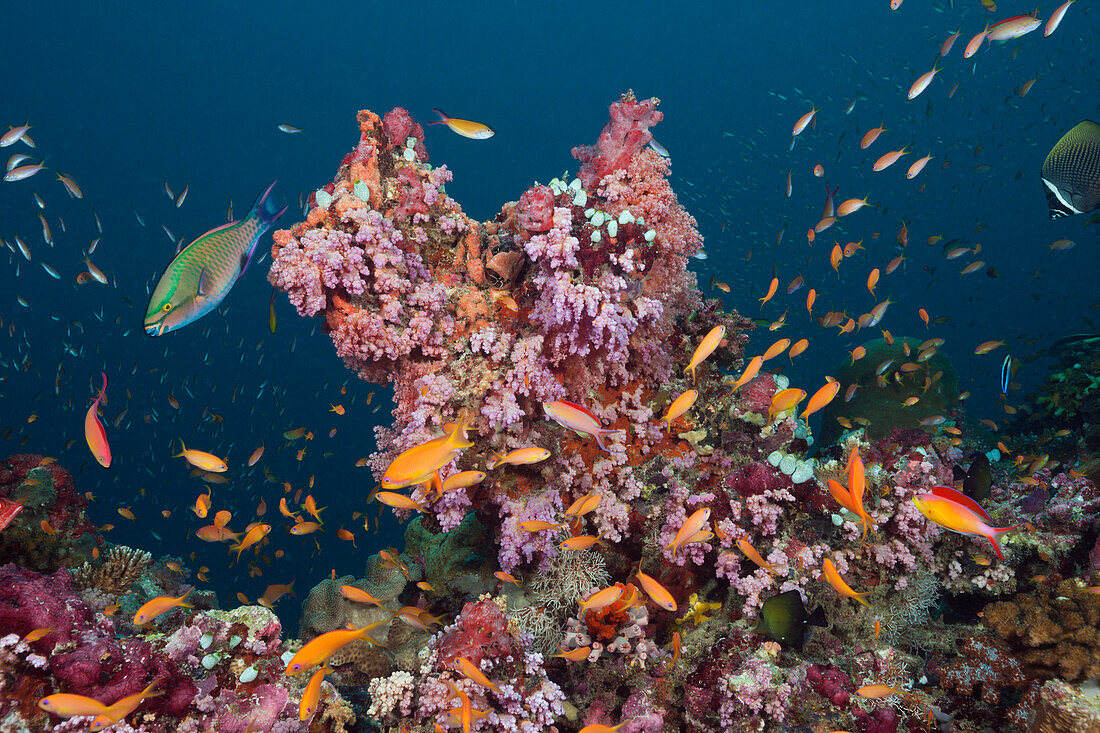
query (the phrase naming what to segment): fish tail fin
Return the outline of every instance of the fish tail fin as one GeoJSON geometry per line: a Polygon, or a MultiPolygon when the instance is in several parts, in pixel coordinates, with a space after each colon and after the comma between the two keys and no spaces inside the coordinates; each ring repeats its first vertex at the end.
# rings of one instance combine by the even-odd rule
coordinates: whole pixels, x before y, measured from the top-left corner
{"type": "Polygon", "coordinates": [[[439,120],[426,123],[430,125],[433,124],[445,124],[448,119],[448,116],[438,108],[433,108],[432,111],[439,115],[442,118],[439,120]]]}
{"type": "Polygon", "coordinates": [[[1016,525],[1011,527],[997,528],[991,528],[990,534],[986,535],[992,544],[999,560],[1003,561],[1004,559],[1002,551],[999,545],[998,539],[1001,535],[1017,529],[1023,525],[1016,525]]]}
{"type": "Polygon", "coordinates": [[[181,452],[176,455],[172,458],[176,458],[184,456],[187,450],[185,443],[181,438],[181,452]]]}
{"type": "Polygon", "coordinates": [[[865,606],[869,608],[871,607],[864,597],[869,595],[872,593],[869,591],[865,592],[855,593],[853,596],[854,599],[865,606]]]}
{"type": "Polygon", "coordinates": [[[286,206],[280,209],[274,198],[270,195],[277,181],[273,181],[258,198],[254,204],[250,213],[254,212],[265,229],[270,226],[287,210],[286,206]]]}
{"type": "Polygon", "coordinates": [[[608,429],[599,429],[593,436],[601,450],[606,452],[610,452],[604,442],[603,435],[619,431],[616,429],[610,428],[608,429]]]}

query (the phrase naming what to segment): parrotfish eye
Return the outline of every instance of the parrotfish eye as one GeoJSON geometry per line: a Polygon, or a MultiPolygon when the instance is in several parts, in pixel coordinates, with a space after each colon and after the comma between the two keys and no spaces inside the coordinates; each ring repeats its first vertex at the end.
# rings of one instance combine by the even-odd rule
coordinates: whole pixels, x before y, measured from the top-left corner
{"type": "Polygon", "coordinates": [[[173,307],[172,303],[169,302],[164,304],[163,309],[166,313],[167,312],[171,311],[173,307]]]}

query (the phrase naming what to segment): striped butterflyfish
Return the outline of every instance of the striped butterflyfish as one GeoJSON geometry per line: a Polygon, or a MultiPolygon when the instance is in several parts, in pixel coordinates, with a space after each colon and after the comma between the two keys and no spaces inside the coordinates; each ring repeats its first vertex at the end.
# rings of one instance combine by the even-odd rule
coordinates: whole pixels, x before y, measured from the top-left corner
{"type": "Polygon", "coordinates": [[[1100,208],[1100,125],[1090,120],[1084,120],[1067,132],[1053,147],[1044,162],[1041,175],[1049,206],[1050,219],[1091,212],[1100,208]]]}

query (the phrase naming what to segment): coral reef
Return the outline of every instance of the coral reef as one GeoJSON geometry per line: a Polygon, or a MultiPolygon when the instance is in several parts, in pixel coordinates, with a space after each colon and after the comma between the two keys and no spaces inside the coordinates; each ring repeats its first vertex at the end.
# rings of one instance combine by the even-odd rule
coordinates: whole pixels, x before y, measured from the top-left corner
{"type": "Polygon", "coordinates": [[[75,490],[71,474],[49,458],[32,454],[18,454],[10,457],[0,466],[0,497],[21,503],[24,508],[0,535],[0,563],[11,562],[44,573],[51,573],[59,568],[74,568],[92,559],[93,550],[102,546],[103,542],[96,529],[85,516],[86,498],[75,490]]]}
{"type": "Polygon", "coordinates": [[[1067,449],[1055,459],[1028,435],[996,435],[966,415],[940,341],[888,336],[841,372],[824,430],[817,437],[791,400],[802,388],[772,366],[743,381],[734,376],[766,362],[746,352],[751,321],[701,297],[688,264],[703,240],[669,183],[671,166],[649,129],[662,121],[658,100],[617,99],[595,145],[574,148],[579,173],[533,185],[486,223],[472,220],[447,193],[451,171],[430,165],[424,128],[404,109],[358,115],[359,139],[330,182],[310,195],[304,221],[275,233],[269,280],[305,318],[317,318],[348,368],[363,380],[394,387],[394,424],[376,429],[377,451],[364,463],[407,495],[387,497],[405,526],[404,546],[367,556],[362,575],[324,578],[303,598],[298,640],[282,641],[279,619],[260,605],[218,611],[213,593],[198,591],[139,633],[129,619],[143,601],[188,590],[183,566],[117,546],[94,558],[99,545],[66,472],[36,456],[15,456],[0,475],[0,496],[25,503],[0,545],[14,563],[0,567],[0,713],[27,726],[52,722],[34,703],[52,691],[74,692],[108,703],[156,681],[161,694],[142,703],[131,722],[145,731],[335,731],[370,727],[387,733],[461,730],[573,733],[590,724],[627,733],[813,730],[918,731],[938,722],[955,730],[1014,732],[1094,724],[1086,678],[1099,675],[1100,467],[1067,449]],[[312,675],[319,708],[302,721],[297,706],[312,675]],[[375,646],[360,636],[325,653],[306,654],[369,625],[375,646]],[[15,544],[47,526],[56,533],[32,548],[15,544]],[[951,502],[946,516],[925,511],[929,496],[951,502]]]}
{"type": "MultiPolygon", "coordinates": [[[[1010,709],[1006,724],[1022,730],[1034,714],[1042,678],[1078,678],[1092,668],[1039,663],[1091,617],[1082,606],[1070,620],[1046,611],[1043,642],[1027,648],[1021,636],[980,636],[976,619],[1007,624],[992,602],[1023,596],[1043,570],[1070,578],[1080,571],[1096,541],[1097,486],[1086,476],[1037,456],[1012,460],[986,428],[972,427],[958,405],[954,372],[935,340],[895,337],[866,345],[867,354],[839,377],[853,401],[835,400],[820,438],[791,410],[776,410],[776,395],[794,386],[786,376],[763,371],[742,386],[730,376],[745,368],[748,320],[700,297],[687,262],[703,243],[668,182],[670,162],[648,146],[661,116],[656,101],[625,95],[610,107],[610,119],[595,145],[575,148],[579,175],[533,185],[489,222],[473,222],[445,192],[451,172],[429,166],[425,138],[405,110],[358,114],[360,142],[342,161],[332,182],[313,195],[305,221],[275,233],[270,278],[305,318],[318,316],[348,368],[367,381],[394,385],[394,426],[380,429],[371,467],[379,479],[397,455],[439,437],[455,419],[467,419],[472,446],[451,452],[430,481],[407,490],[423,511],[407,528],[404,555],[411,577],[383,604],[397,614],[455,615],[451,627],[415,638],[396,620],[388,634],[401,630],[400,653],[388,650],[394,671],[370,680],[370,716],[388,730],[426,731],[465,715],[472,728],[513,730],[538,721],[564,731],[627,720],[623,731],[841,729],[873,731],[917,730],[947,709],[960,729],[984,724],[1010,709]],[[984,539],[953,533],[926,518],[912,499],[939,487],[973,488],[996,526],[1020,526],[1000,538],[1003,562],[984,539]],[[771,639],[764,601],[790,590],[827,617],[827,628],[771,639]],[[522,688],[547,694],[538,711],[516,719],[509,692],[522,688]],[[656,417],[690,388],[699,394],[687,413],[665,424],[656,417]],[[446,481],[462,471],[486,471],[485,479],[453,489],[446,481]],[[500,460],[512,449],[546,450],[535,462],[500,460]],[[493,687],[457,671],[461,657],[483,671],[493,687]],[[691,360],[706,335],[718,334],[714,349],[691,360]],[[841,581],[819,582],[827,565],[841,581]]],[[[326,588],[326,613],[339,614],[333,588],[326,588]]]]}
{"type": "Polygon", "coordinates": [[[1018,594],[1009,600],[992,603],[984,608],[982,622],[1012,648],[1031,676],[1044,679],[1055,677],[1068,681],[1078,681],[1100,676],[1100,594],[1077,579],[1066,579],[1056,583],[1039,583],[1031,592],[1018,594]]]}
{"type": "MultiPolygon", "coordinates": [[[[110,704],[155,682],[160,694],[146,700],[129,719],[145,733],[219,731],[242,733],[247,730],[304,731],[307,724],[299,720],[298,703],[305,680],[285,677],[280,623],[271,611],[259,606],[244,606],[228,611],[207,610],[173,614],[158,619],[156,632],[138,637],[126,620],[89,607],[75,591],[70,574],[63,569],[47,576],[9,564],[0,567],[0,689],[0,717],[10,729],[42,730],[57,720],[37,707],[38,699],[57,692],[79,694],[110,704]]],[[[345,731],[355,717],[350,707],[328,683],[312,730],[345,731]]],[[[77,715],[57,730],[78,730],[92,721],[77,715]]],[[[112,729],[131,730],[121,723],[112,729]]]]}

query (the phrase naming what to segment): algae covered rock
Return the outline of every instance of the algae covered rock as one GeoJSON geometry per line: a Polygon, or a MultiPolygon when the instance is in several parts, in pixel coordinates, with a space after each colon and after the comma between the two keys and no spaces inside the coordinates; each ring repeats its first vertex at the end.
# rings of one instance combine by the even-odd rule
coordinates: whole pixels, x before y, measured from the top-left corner
{"type": "Polygon", "coordinates": [[[895,338],[892,344],[883,339],[876,339],[862,344],[867,353],[860,359],[839,368],[836,375],[845,392],[853,384],[858,385],[851,400],[845,402],[843,395],[829,404],[824,411],[821,438],[824,445],[832,444],[841,436],[845,428],[840,419],[865,428],[869,439],[876,440],[886,437],[893,429],[918,428],[925,427],[922,422],[944,415],[955,405],[958,397],[957,376],[949,360],[937,351],[935,346],[911,337],[895,338]]]}

